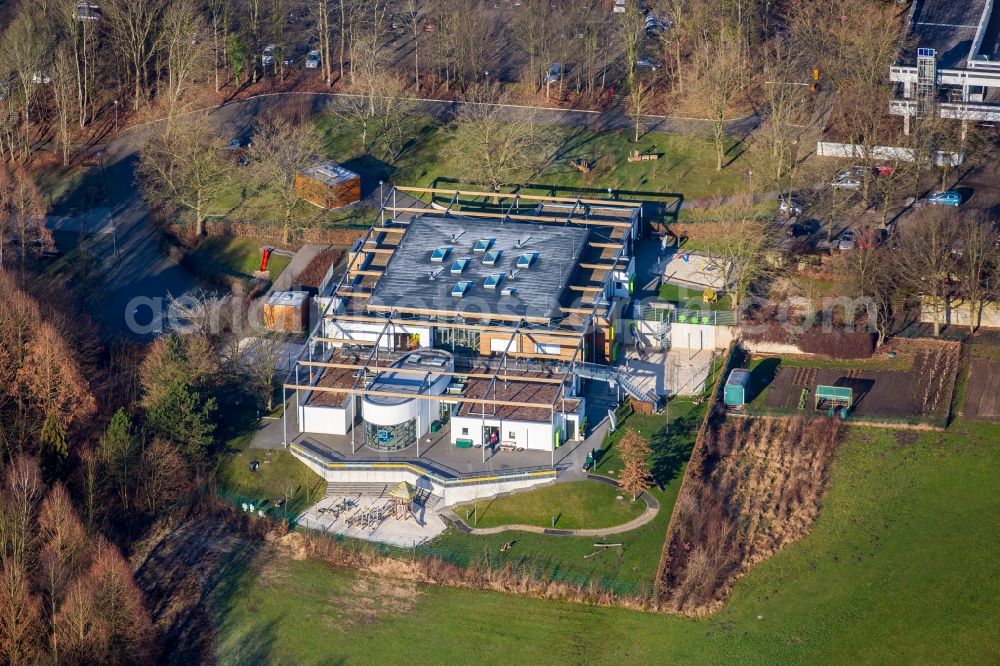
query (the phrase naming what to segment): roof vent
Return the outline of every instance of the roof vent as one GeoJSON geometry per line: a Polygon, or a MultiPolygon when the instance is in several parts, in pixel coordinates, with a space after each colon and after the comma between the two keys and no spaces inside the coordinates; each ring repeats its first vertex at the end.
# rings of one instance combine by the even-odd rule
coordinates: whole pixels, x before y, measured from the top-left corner
{"type": "Polygon", "coordinates": [[[434,281],[437,277],[443,273],[445,269],[443,268],[438,268],[440,269],[432,270],[430,273],[429,279],[430,281],[434,281]]]}
{"type": "Polygon", "coordinates": [[[523,247],[532,237],[533,236],[529,235],[528,236],[522,239],[518,239],[516,242],[516,246],[519,248],[523,247]]]}
{"type": "Polygon", "coordinates": [[[512,296],[517,294],[517,288],[513,287],[506,287],[501,290],[501,294],[504,296],[512,296]]]}

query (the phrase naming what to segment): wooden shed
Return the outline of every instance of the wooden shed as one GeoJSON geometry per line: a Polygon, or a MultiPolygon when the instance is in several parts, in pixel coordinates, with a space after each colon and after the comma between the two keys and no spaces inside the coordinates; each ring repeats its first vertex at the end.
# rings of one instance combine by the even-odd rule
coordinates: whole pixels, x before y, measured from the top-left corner
{"type": "Polygon", "coordinates": [[[359,175],[332,162],[327,162],[310,167],[297,174],[295,183],[297,196],[324,209],[331,209],[340,208],[359,201],[361,197],[361,179],[359,175]]]}
{"type": "Polygon", "coordinates": [[[276,291],[269,296],[263,306],[263,321],[266,328],[273,331],[288,333],[301,333],[307,329],[309,317],[309,293],[302,291],[276,291]]]}

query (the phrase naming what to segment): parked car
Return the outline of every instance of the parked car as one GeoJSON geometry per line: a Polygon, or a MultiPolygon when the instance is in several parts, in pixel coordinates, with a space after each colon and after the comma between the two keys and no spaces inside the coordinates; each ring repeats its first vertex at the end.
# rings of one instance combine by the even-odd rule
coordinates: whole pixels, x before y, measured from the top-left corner
{"type": "Polygon", "coordinates": [[[781,214],[787,217],[796,217],[802,214],[804,209],[801,201],[797,196],[793,194],[787,195],[779,195],[778,200],[779,204],[778,209],[781,214]]]}
{"type": "Polygon", "coordinates": [[[276,49],[276,45],[272,44],[266,46],[263,50],[261,58],[261,62],[263,66],[273,65],[274,61],[274,54],[276,49]]]}
{"type": "Polygon", "coordinates": [[[613,8],[613,13],[625,13],[625,0],[615,0],[613,8]]]}
{"type": "Polygon", "coordinates": [[[653,33],[667,30],[669,26],[666,22],[660,21],[655,15],[650,14],[646,16],[645,23],[645,29],[647,33],[653,33]]]}
{"type": "Polygon", "coordinates": [[[558,63],[552,65],[545,77],[543,83],[546,84],[557,83],[562,79],[563,66],[558,63]]]}
{"type": "Polygon", "coordinates": [[[42,72],[33,72],[31,79],[33,84],[43,84],[47,85],[52,83],[52,79],[46,74],[42,72]]]}
{"type": "Polygon", "coordinates": [[[793,238],[797,238],[805,236],[809,236],[812,232],[811,228],[807,225],[796,222],[795,223],[789,224],[787,228],[787,235],[793,238]]]}
{"type": "Polygon", "coordinates": [[[962,197],[959,192],[952,190],[947,190],[932,194],[926,198],[929,205],[941,205],[957,207],[961,205],[962,201],[962,197]]]}
{"type": "Polygon", "coordinates": [[[79,1],[77,7],[76,16],[78,21],[96,21],[100,19],[100,16],[98,12],[99,8],[97,5],[91,4],[85,1],[79,1]]]}
{"type": "Polygon", "coordinates": [[[431,21],[426,21],[423,25],[423,31],[429,33],[433,33],[437,31],[437,26],[435,22],[431,21]]]}
{"type": "Polygon", "coordinates": [[[847,230],[841,234],[838,244],[838,249],[842,251],[851,250],[855,248],[856,240],[855,234],[853,230],[847,230]]]}
{"type": "Polygon", "coordinates": [[[885,228],[878,228],[878,229],[862,231],[857,241],[857,247],[861,249],[869,249],[885,243],[888,238],[888,230],[885,228]]]}
{"type": "Polygon", "coordinates": [[[862,167],[855,166],[841,171],[839,171],[831,185],[834,189],[840,189],[857,190],[861,188],[864,171],[862,167]]]}
{"type": "Polygon", "coordinates": [[[647,57],[641,57],[635,63],[637,68],[656,70],[661,65],[656,61],[647,57]]]}
{"type": "Polygon", "coordinates": [[[306,57],[305,64],[305,69],[318,69],[320,65],[321,61],[321,55],[320,51],[316,50],[310,50],[306,57]]]}
{"type": "Polygon", "coordinates": [[[884,162],[882,163],[878,163],[873,166],[873,174],[877,176],[882,176],[891,175],[895,169],[895,165],[891,163],[884,162]]]}

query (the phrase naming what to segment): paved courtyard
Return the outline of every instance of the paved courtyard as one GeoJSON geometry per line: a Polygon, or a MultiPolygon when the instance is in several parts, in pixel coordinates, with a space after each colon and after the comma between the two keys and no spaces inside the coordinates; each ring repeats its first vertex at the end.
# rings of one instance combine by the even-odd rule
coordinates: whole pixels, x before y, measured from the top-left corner
{"type": "MultiPolygon", "coordinates": [[[[542,451],[504,451],[479,448],[461,449],[450,443],[450,425],[446,424],[439,432],[425,434],[417,445],[395,452],[378,451],[365,447],[358,441],[352,442],[351,434],[345,436],[310,433],[299,433],[293,395],[289,400],[287,420],[289,442],[294,442],[331,461],[343,462],[393,462],[418,461],[446,476],[457,477],[470,474],[505,471],[528,468],[549,468],[554,464],[558,469],[563,470],[581,465],[586,454],[581,440],[573,440],[559,447],[554,453],[542,451]]],[[[283,448],[282,421],[280,417],[263,419],[250,445],[257,449],[283,448]]],[[[358,418],[356,434],[360,438],[361,422],[358,418]]]]}
{"type": "Polygon", "coordinates": [[[724,274],[720,265],[712,258],[706,255],[692,252],[665,253],[657,265],[663,265],[662,276],[663,281],[680,285],[704,288],[711,287],[718,291],[723,291],[726,287],[724,274]]]}
{"type": "Polygon", "coordinates": [[[672,348],[666,352],[653,352],[644,355],[640,358],[630,353],[628,365],[632,379],[644,391],[655,390],[658,395],[693,395],[701,392],[708,377],[712,359],[712,350],[702,349],[672,348]]]}
{"type": "Polygon", "coordinates": [[[300,526],[346,537],[380,542],[403,548],[411,548],[425,543],[445,530],[446,524],[433,509],[428,509],[422,506],[413,506],[413,515],[403,521],[391,513],[391,499],[356,495],[348,497],[328,496],[299,515],[297,521],[300,526]],[[366,514],[369,520],[364,520],[366,514]]]}

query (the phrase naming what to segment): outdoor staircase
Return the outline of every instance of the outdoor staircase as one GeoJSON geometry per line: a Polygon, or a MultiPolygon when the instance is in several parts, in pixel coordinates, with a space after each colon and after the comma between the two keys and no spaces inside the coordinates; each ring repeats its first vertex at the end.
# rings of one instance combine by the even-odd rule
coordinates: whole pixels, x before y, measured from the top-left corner
{"type": "Polygon", "coordinates": [[[592,363],[577,363],[575,367],[577,373],[580,377],[604,382],[610,385],[615,384],[619,386],[629,395],[637,400],[658,405],[660,397],[654,390],[643,391],[627,368],[616,366],[610,366],[592,363]]]}
{"type": "MultiPolygon", "coordinates": [[[[348,497],[359,496],[380,498],[389,496],[389,492],[398,484],[392,483],[354,482],[327,482],[326,497],[348,497]]],[[[434,507],[442,500],[440,496],[431,494],[426,490],[420,490],[414,500],[416,504],[430,508],[434,507]]]]}
{"type": "Polygon", "coordinates": [[[339,482],[328,482],[327,487],[326,496],[348,497],[357,495],[371,497],[380,497],[387,496],[393,484],[356,482],[357,483],[339,482]]]}

